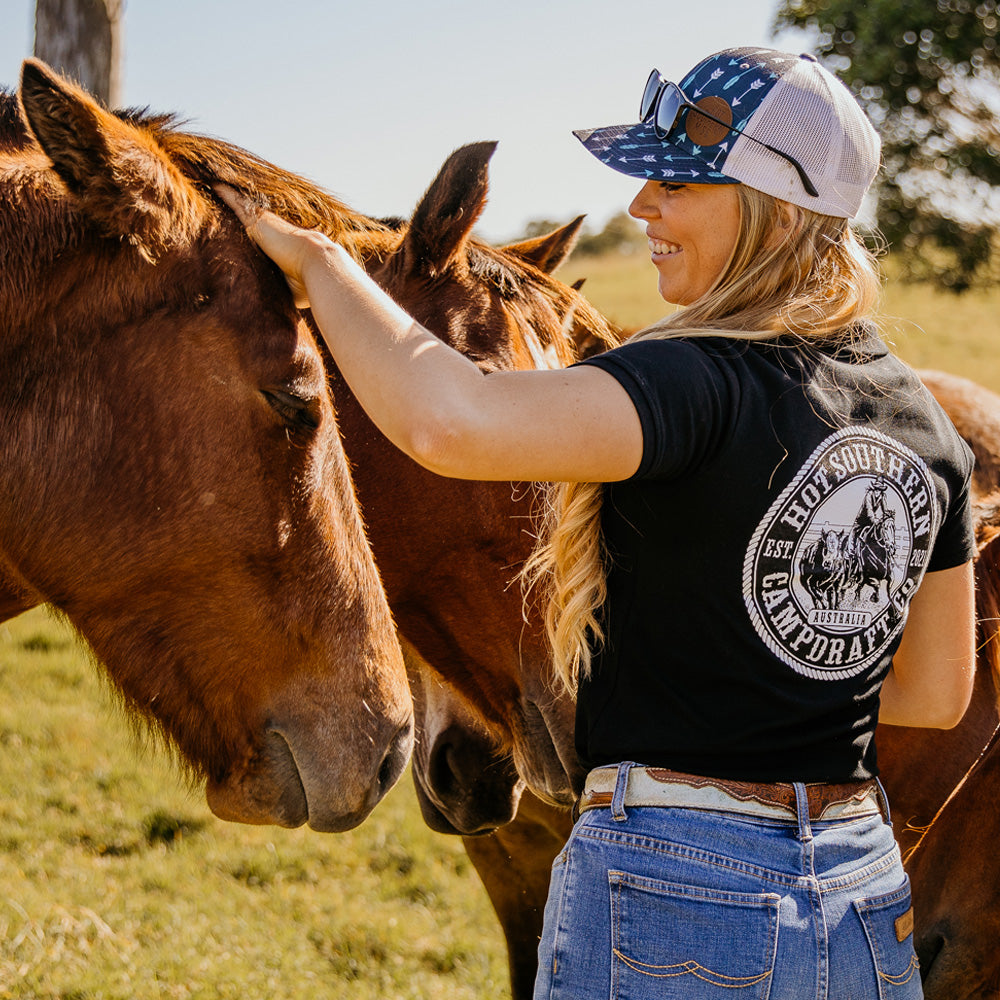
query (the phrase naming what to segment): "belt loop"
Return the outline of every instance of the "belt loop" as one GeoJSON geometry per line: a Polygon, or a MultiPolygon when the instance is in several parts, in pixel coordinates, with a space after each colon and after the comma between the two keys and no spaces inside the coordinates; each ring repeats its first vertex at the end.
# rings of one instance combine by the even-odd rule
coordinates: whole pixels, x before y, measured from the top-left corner
{"type": "Polygon", "coordinates": [[[622,822],[626,820],[625,803],[629,772],[633,766],[638,766],[632,761],[622,761],[617,767],[616,781],[611,806],[612,818],[617,822],[622,822]]]}
{"type": "Polygon", "coordinates": [[[888,797],[880,778],[875,778],[876,790],[877,796],[886,824],[890,826],[892,825],[890,809],[888,797]]]}
{"type": "Polygon", "coordinates": [[[799,839],[805,842],[811,841],[813,837],[811,826],[808,794],[805,784],[797,782],[792,784],[795,792],[797,817],[799,830],[799,839]]]}

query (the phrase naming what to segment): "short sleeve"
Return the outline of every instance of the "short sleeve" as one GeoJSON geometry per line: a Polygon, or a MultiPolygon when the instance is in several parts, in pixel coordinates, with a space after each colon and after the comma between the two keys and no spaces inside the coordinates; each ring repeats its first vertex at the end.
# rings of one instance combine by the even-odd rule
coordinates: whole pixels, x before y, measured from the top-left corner
{"type": "Polygon", "coordinates": [[[971,488],[972,456],[964,442],[960,442],[965,451],[967,466],[964,481],[960,481],[951,498],[942,524],[939,530],[928,566],[928,571],[939,571],[968,563],[976,556],[976,548],[971,503],[971,488]]]}
{"type": "Polygon", "coordinates": [[[713,456],[731,433],[739,400],[739,384],[723,349],[717,350],[708,342],[677,340],[645,340],[627,344],[579,363],[599,367],[614,377],[629,395],[639,416],[643,437],[643,456],[639,467],[632,479],[670,479],[689,473],[713,456]]]}

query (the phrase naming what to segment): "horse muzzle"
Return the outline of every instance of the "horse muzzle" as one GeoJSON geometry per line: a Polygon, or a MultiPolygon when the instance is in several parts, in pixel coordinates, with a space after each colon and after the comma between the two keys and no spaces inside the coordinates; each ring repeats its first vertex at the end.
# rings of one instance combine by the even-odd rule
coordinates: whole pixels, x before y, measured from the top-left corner
{"type": "Polygon", "coordinates": [[[473,836],[487,834],[513,820],[524,786],[509,755],[498,752],[493,741],[457,723],[431,739],[429,749],[419,744],[414,755],[413,777],[421,813],[427,825],[437,832],[473,836]]]}
{"type": "Polygon", "coordinates": [[[547,704],[525,699],[522,704],[522,719],[523,731],[515,735],[513,754],[515,765],[530,789],[544,801],[556,806],[572,806],[582,788],[586,775],[577,757],[573,737],[572,721],[566,724],[564,706],[558,701],[547,704]]]}
{"type": "Polygon", "coordinates": [[[318,832],[341,832],[359,825],[400,777],[409,759],[413,745],[412,719],[408,719],[393,735],[381,757],[358,761],[327,754],[311,740],[296,740],[293,734],[276,727],[269,728],[259,749],[243,771],[220,781],[209,780],[205,791],[209,808],[220,819],[251,824],[270,824],[292,828],[306,824],[318,832]]]}

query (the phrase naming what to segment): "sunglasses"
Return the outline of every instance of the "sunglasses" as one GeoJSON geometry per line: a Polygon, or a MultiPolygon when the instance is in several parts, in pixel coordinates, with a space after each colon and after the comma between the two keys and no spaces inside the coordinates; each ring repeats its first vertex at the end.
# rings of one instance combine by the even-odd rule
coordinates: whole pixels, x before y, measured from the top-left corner
{"type": "Polygon", "coordinates": [[[645,123],[651,118],[655,136],[661,141],[665,141],[677,125],[682,111],[686,109],[722,126],[728,130],[755,142],[785,160],[796,170],[805,190],[810,196],[818,197],[818,192],[800,163],[790,155],[740,130],[712,115],[690,102],[684,93],[675,83],[665,80],[657,70],[653,68],[646,83],[640,106],[640,122],[645,123]]]}

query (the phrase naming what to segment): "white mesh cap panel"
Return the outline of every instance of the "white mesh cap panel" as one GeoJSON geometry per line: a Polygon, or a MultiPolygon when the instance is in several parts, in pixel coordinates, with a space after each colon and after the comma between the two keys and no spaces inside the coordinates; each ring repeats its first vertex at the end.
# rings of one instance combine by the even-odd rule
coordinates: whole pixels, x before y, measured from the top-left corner
{"type": "Polygon", "coordinates": [[[858,213],[864,195],[878,169],[881,145],[876,132],[846,86],[817,63],[804,58],[777,81],[729,152],[724,168],[727,175],[768,194],[823,214],[851,218],[858,213]],[[748,137],[759,139],[797,159],[817,190],[820,197],[809,196],[793,166],[748,137]]]}

